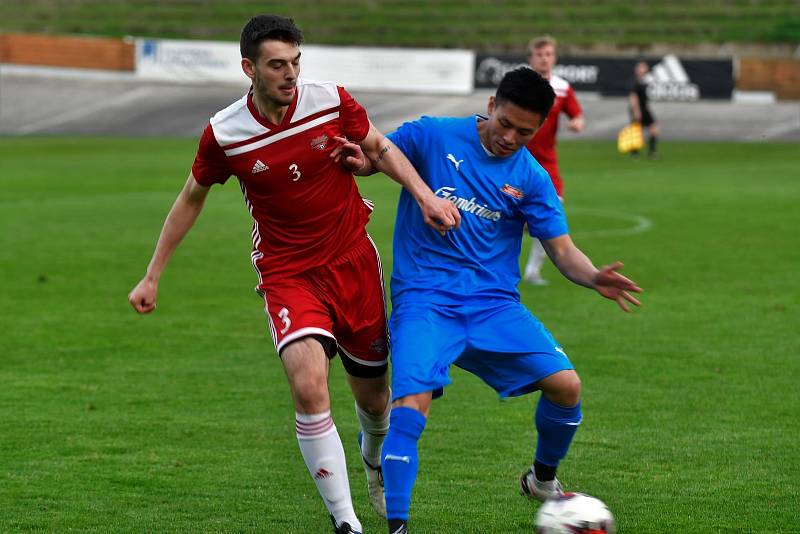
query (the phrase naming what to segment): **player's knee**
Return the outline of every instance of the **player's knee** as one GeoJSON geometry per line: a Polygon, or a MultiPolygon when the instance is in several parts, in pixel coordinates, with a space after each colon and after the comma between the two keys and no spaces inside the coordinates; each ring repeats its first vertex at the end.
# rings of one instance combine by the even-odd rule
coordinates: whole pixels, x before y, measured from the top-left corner
{"type": "Polygon", "coordinates": [[[568,380],[567,385],[564,389],[564,399],[566,402],[562,405],[567,406],[574,406],[581,401],[581,380],[577,374],[573,374],[571,378],[568,380]]]}
{"type": "Polygon", "coordinates": [[[361,378],[350,376],[348,381],[359,408],[371,416],[375,417],[379,417],[386,413],[387,407],[390,401],[390,390],[388,385],[387,376],[385,375],[373,378],[361,378]]]}
{"type": "Polygon", "coordinates": [[[580,401],[581,387],[581,381],[577,374],[573,371],[569,371],[560,373],[549,382],[544,392],[548,399],[559,406],[570,407],[577,405],[580,401]]]}
{"type": "Polygon", "coordinates": [[[323,373],[318,373],[308,372],[295,377],[292,383],[292,390],[295,402],[297,406],[303,408],[305,413],[316,413],[321,410],[323,411],[329,407],[329,400],[327,384],[327,376],[323,373]]]}
{"type": "Polygon", "coordinates": [[[428,417],[430,407],[432,400],[432,396],[430,392],[427,392],[419,394],[414,394],[399,398],[394,401],[392,405],[393,408],[401,407],[407,407],[415,410],[421,413],[423,416],[428,417]]]}
{"type": "Polygon", "coordinates": [[[386,413],[389,400],[389,394],[388,389],[376,392],[365,399],[359,399],[359,406],[371,416],[378,417],[386,413]]]}
{"type": "Polygon", "coordinates": [[[581,386],[581,381],[577,374],[574,370],[563,370],[549,376],[538,383],[537,386],[550,401],[562,407],[571,407],[576,405],[580,402],[581,386]]]}
{"type": "Polygon", "coordinates": [[[577,405],[580,401],[581,387],[581,383],[580,379],[576,373],[572,373],[566,377],[559,393],[557,402],[559,405],[569,407],[577,405]]]}

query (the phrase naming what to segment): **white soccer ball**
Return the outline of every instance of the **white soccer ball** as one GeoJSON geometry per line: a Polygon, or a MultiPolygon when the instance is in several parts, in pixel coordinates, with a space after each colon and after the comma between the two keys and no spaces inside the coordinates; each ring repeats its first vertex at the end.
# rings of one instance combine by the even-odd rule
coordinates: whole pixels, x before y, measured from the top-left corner
{"type": "Polygon", "coordinates": [[[536,519],[536,534],[612,534],[616,531],[613,517],[607,506],[600,499],[581,493],[566,493],[555,498],[547,500],[539,509],[536,519]]]}

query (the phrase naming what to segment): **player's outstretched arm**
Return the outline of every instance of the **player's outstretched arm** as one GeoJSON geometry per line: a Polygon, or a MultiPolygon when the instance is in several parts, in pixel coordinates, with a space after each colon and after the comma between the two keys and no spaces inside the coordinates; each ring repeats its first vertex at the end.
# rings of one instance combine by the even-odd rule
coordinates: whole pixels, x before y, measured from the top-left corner
{"type": "Polygon", "coordinates": [[[403,153],[388,139],[370,123],[370,130],[366,137],[359,144],[365,155],[369,159],[373,169],[384,173],[402,185],[414,198],[420,207],[425,222],[443,235],[449,230],[458,228],[461,220],[460,213],[453,203],[435,195],[419,175],[416,170],[403,153]]]}
{"type": "Polygon", "coordinates": [[[568,129],[576,133],[580,133],[584,130],[586,125],[584,116],[581,114],[570,119],[567,124],[568,129]]]}
{"type": "Polygon", "coordinates": [[[170,257],[188,231],[193,225],[202,209],[210,188],[198,184],[190,172],[188,179],[173,205],[163,225],[155,250],[144,277],[133,289],[128,295],[128,299],[133,308],[139,313],[151,313],[156,307],[157,290],[160,276],[170,257]]]}
{"type": "Polygon", "coordinates": [[[615,300],[622,310],[627,312],[630,311],[628,303],[640,306],[640,301],[634,297],[631,293],[641,293],[643,290],[634,282],[618,272],[625,265],[621,262],[617,261],[612,264],[601,268],[595,276],[594,282],[596,291],[608,299],[615,300]]]}
{"type": "Polygon", "coordinates": [[[623,311],[630,311],[629,303],[639,306],[640,302],[630,293],[640,293],[644,291],[634,282],[618,272],[624,265],[620,262],[616,262],[610,265],[597,269],[586,255],[575,246],[569,235],[562,235],[542,242],[547,254],[565,277],[577,284],[594,289],[602,296],[615,301],[623,311]]]}

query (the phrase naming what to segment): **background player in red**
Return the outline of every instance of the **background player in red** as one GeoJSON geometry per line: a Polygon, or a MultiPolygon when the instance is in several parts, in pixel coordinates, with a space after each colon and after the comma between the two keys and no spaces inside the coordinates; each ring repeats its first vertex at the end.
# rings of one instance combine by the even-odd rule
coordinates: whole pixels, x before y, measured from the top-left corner
{"type": "Polygon", "coordinates": [[[372,206],[360,196],[351,172],[339,162],[338,137],[355,141],[378,168],[405,186],[420,205],[425,221],[441,233],[458,226],[460,215],[451,203],[434,195],[399,150],[370,124],[365,110],[342,88],[331,82],[321,83],[298,79],[302,34],[290,19],[264,14],[249,21],[241,33],[242,70],[253,81],[250,92],[213,117],[203,133],[191,173],[167,217],[146,274],[128,296],[136,312],[149,313],[155,309],[159,277],[174,250],[200,214],[211,185],[225,182],[232,174],[238,178],[247,208],[254,219],[252,261],[260,280],[256,290],[263,296],[271,333],[286,373],[294,401],[297,439],[304,459],[330,514],[336,533],[361,532],[361,525],[352,507],[343,446],[331,416],[328,380],[329,360],[339,353],[354,397],[362,431],[359,438],[373,508],[385,515],[379,451],[388,427],[390,397],[387,382],[388,346],[382,272],[377,250],[365,230],[372,206]]]}
{"type": "MultiPolygon", "coordinates": [[[[552,73],[557,60],[556,49],[557,43],[553,37],[545,35],[531,40],[528,47],[528,58],[530,66],[551,84],[556,96],[555,102],[544,123],[527,145],[528,149],[550,176],[559,198],[563,201],[563,184],[558,167],[558,158],[556,150],[556,138],[558,130],[560,113],[564,113],[570,118],[566,126],[572,131],[579,133],[585,129],[585,122],[580,105],[571,86],[568,81],[552,73]]],[[[543,285],[547,283],[541,276],[540,272],[547,255],[539,241],[534,238],[524,273],[523,279],[535,285],[543,285]]]]}

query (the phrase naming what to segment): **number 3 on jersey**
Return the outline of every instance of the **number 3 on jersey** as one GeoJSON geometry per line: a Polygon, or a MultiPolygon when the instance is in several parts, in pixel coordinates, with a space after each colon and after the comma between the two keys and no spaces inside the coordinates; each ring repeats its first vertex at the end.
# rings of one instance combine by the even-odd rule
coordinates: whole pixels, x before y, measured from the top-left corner
{"type": "Polygon", "coordinates": [[[284,307],[278,313],[278,317],[283,322],[284,328],[279,332],[282,336],[291,326],[291,319],[288,317],[289,313],[288,309],[284,307]]]}
{"type": "Polygon", "coordinates": [[[294,177],[291,181],[298,181],[302,176],[302,175],[297,164],[293,163],[289,166],[289,170],[293,173],[294,177]]]}

